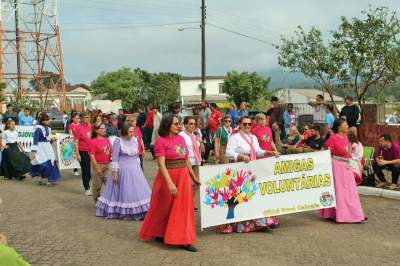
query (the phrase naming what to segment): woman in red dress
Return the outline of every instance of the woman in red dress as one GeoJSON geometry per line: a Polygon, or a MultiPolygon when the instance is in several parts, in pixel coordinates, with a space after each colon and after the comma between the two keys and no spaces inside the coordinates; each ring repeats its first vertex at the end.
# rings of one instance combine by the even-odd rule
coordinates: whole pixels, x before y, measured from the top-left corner
{"type": "Polygon", "coordinates": [[[196,184],[200,184],[192,169],[188,155],[188,150],[184,138],[179,135],[179,119],[174,115],[170,114],[163,117],[160,124],[159,133],[159,137],[156,141],[154,149],[155,155],[157,159],[159,169],[153,187],[150,208],[141,227],[138,237],[144,240],[155,240],[164,242],[165,244],[176,245],[188,251],[194,252],[198,251],[193,245],[196,241],[194,203],[191,178],[196,184]]]}

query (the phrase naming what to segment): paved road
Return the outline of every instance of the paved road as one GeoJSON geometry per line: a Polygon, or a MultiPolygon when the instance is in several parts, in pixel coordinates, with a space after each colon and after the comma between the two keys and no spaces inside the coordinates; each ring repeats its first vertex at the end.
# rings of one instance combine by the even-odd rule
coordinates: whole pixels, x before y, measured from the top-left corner
{"type": "MultiPolygon", "coordinates": [[[[320,220],[316,212],[308,212],[281,217],[282,227],[271,233],[259,233],[220,235],[211,229],[202,232],[198,231],[198,244],[199,252],[195,254],[153,243],[141,242],[135,237],[142,222],[110,220],[95,217],[95,207],[91,198],[84,196],[79,177],[73,176],[71,172],[64,172],[65,177],[55,188],[37,187],[31,179],[23,182],[0,180],[0,231],[8,236],[10,244],[14,247],[29,261],[34,265],[202,265],[390,265],[400,265],[400,201],[371,197],[363,197],[362,202],[369,219],[368,224],[340,225],[320,220]]],[[[152,184],[156,168],[154,162],[145,159],[146,175],[152,184]]],[[[198,226],[200,218],[197,213],[198,226]]]]}

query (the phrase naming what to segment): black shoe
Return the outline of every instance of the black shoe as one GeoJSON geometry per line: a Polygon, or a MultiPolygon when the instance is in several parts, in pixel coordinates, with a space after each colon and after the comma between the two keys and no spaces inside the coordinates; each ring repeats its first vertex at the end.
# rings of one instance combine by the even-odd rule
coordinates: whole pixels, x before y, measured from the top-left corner
{"type": "Polygon", "coordinates": [[[269,228],[274,229],[276,229],[280,227],[280,224],[273,224],[269,226],[269,228]]]}
{"type": "Polygon", "coordinates": [[[198,208],[194,208],[194,211],[197,212],[198,210],[198,208]]]}
{"type": "Polygon", "coordinates": [[[197,252],[197,248],[192,245],[183,245],[179,247],[187,251],[192,252],[197,252]]]}

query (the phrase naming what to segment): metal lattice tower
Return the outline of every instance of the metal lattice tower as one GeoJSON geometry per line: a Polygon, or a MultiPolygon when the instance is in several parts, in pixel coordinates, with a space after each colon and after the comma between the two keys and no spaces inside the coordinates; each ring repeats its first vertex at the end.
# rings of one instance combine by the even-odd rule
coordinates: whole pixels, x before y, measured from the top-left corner
{"type": "Polygon", "coordinates": [[[58,0],[0,0],[0,80],[4,81],[7,85],[7,91],[11,91],[15,92],[17,101],[21,103],[26,90],[33,86],[39,93],[40,110],[44,110],[47,99],[59,99],[59,110],[66,110],[66,105],[65,86],[62,53],[58,20],[58,0]]]}

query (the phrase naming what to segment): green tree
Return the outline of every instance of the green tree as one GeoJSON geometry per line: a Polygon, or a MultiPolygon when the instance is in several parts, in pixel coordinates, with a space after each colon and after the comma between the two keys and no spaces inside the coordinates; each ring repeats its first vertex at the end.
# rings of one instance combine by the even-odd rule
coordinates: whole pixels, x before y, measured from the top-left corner
{"type": "Polygon", "coordinates": [[[228,100],[235,103],[238,107],[241,102],[246,102],[253,105],[263,100],[267,100],[271,94],[268,90],[268,86],[271,78],[265,79],[261,76],[255,72],[250,73],[248,72],[241,72],[241,73],[234,71],[228,73],[222,86],[222,91],[228,95],[228,100]]]}
{"type": "Polygon", "coordinates": [[[106,73],[106,72],[101,73],[99,77],[91,83],[91,87],[95,95],[103,95],[107,99],[114,100],[121,99],[123,108],[132,111],[136,110],[140,105],[149,106],[158,106],[161,104],[167,104],[178,100],[179,90],[179,75],[171,73],[150,73],[144,70],[138,68],[134,70],[130,68],[123,68],[116,71],[106,73]]]}
{"type": "Polygon", "coordinates": [[[366,18],[362,19],[354,17],[350,20],[341,16],[341,23],[338,29],[333,32],[333,39],[332,44],[336,54],[340,57],[341,65],[339,78],[342,84],[348,84],[353,90],[359,102],[361,109],[367,98],[368,92],[373,91],[380,93],[390,84],[395,82],[400,73],[400,21],[396,12],[391,12],[385,6],[367,11],[362,11],[366,18]]]}
{"type": "Polygon", "coordinates": [[[313,27],[307,32],[299,25],[295,32],[295,36],[289,39],[282,37],[281,40],[282,41],[281,45],[274,45],[279,50],[278,57],[278,61],[280,65],[294,72],[302,72],[304,76],[313,80],[323,89],[329,94],[332,103],[335,105],[333,94],[334,96],[333,86],[338,77],[341,64],[341,58],[337,56],[332,46],[328,43],[324,42],[321,31],[313,27]]]}

